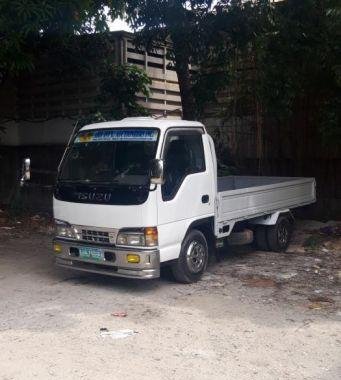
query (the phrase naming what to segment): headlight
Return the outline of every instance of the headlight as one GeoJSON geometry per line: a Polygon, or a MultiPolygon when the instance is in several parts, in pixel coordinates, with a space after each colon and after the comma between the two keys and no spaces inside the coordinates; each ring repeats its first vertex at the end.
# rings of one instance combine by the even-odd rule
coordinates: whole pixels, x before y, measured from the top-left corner
{"type": "Polygon", "coordinates": [[[117,237],[116,244],[122,246],[132,246],[149,247],[153,247],[158,245],[158,232],[156,227],[147,227],[145,228],[128,230],[124,230],[120,231],[117,237]]]}
{"type": "Polygon", "coordinates": [[[145,245],[145,241],[144,234],[142,233],[130,231],[132,232],[128,232],[123,232],[118,234],[117,239],[117,245],[124,245],[139,246],[143,246],[145,245]]]}
{"type": "Polygon", "coordinates": [[[55,235],[58,237],[81,240],[80,239],[80,235],[77,229],[68,223],[60,220],[55,219],[55,235]]]}

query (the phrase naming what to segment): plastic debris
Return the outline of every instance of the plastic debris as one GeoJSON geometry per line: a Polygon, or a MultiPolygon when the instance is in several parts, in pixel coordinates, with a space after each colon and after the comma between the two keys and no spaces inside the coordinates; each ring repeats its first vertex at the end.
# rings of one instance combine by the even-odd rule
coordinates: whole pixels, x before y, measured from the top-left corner
{"type": "Polygon", "coordinates": [[[100,331],[100,336],[104,338],[121,339],[123,339],[134,335],[138,333],[138,332],[133,330],[127,329],[112,331],[111,331],[106,328],[101,328],[100,331]]]}
{"type": "Polygon", "coordinates": [[[310,304],[308,304],[308,308],[311,309],[317,310],[319,309],[328,308],[332,306],[335,302],[334,300],[328,297],[322,296],[312,296],[307,299],[310,301],[310,304]]]}
{"type": "Polygon", "coordinates": [[[41,221],[39,220],[44,219],[39,215],[37,214],[33,216],[32,215],[31,220],[36,221],[41,221]]]}
{"type": "Polygon", "coordinates": [[[310,310],[311,309],[317,310],[322,309],[322,304],[319,302],[314,302],[312,304],[311,302],[308,306],[310,310]]]}
{"type": "Polygon", "coordinates": [[[321,227],[319,231],[321,235],[322,234],[330,236],[341,236],[341,226],[339,225],[332,225],[334,226],[328,225],[330,226],[321,227]]]}
{"type": "Polygon", "coordinates": [[[327,226],[320,228],[320,232],[323,234],[330,235],[333,233],[333,227],[331,226],[327,226]]]}
{"type": "Polygon", "coordinates": [[[287,272],[285,273],[280,273],[276,276],[279,278],[285,280],[287,280],[297,276],[299,274],[296,272],[287,272]]]}
{"type": "Polygon", "coordinates": [[[127,312],[123,311],[118,311],[120,312],[115,312],[111,313],[111,316],[118,317],[127,317],[127,312]]]}
{"type": "Polygon", "coordinates": [[[324,296],[313,296],[308,298],[309,300],[310,301],[314,303],[314,302],[323,303],[334,303],[336,302],[332,299],[324,296]]]}

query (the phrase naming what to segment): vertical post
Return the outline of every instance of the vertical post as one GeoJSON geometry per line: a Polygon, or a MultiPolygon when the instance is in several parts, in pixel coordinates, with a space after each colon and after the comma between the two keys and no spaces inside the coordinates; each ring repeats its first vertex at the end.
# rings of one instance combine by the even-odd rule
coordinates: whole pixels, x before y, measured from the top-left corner
{"type": "Polygon", "coordinates": [[[262,175],[262,168],[263,148],[263,126],[262,113],[262,109],[261,105],[257,99],[256,100],[256,119],[257,135],[256,142],[257,148],[258,168],[258,175],[262,175]]]}
{"type": "MultiPolygon", "coordinates": [[[[148,54],[147,47],[143,48],[145,49],[144,54],[144,68],[146,73],[148,73],[148,54]]],[[[145,100],[146,104],[148,102],[148,98],[146,97],[145,96],[145,100]]]]}
{"type": "Polygon", "coordinates": [[[123,37],[122,40],[122,63],[125,64],[127,63],[127,41],[126,37],[123,37]]]}
{"type": "Polygon", "coordinates": [[[167,66],[166,58],[167,54],[167,49],[165,45],[163,48],[163,72],[164,76],[166,74],[167,66]]]}
{"type": "Polygon", "coordinates": [[[166,61],[167,53],[167,48],[165,45],[163,48],[163,65],[164,83],[164,97],[165,95],[164,102],[164,106],[165,108],[163,112],[164,115],[162,116],[167,117],[167,74],[166,76],[167,70],[167,59],[166,61]]]}

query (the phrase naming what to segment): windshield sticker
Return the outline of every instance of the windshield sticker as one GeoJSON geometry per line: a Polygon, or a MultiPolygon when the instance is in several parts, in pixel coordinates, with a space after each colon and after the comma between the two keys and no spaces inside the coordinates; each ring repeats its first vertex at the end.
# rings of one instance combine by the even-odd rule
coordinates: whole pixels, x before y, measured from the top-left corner
{"type": "Polygon", "coordinates": [[[101,130],[90,132],[86,131],[79,133],[75,140],[75,143],[102,142],[106,142],[111,141],[111,142],[130,141],[156,141],[158,134],[157,130],[145,129],[122,129],[120,130],[101,130]]]}

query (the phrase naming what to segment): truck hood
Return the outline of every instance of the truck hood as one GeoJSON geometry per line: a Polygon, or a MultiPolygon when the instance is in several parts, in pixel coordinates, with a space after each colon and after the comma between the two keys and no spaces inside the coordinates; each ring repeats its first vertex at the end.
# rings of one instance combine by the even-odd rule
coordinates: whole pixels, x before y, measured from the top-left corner
{"type": "Polygon", "coordinates": [[[65,221],[71,224],[107,228],[121,228],[138,227],[157,226],[156,191],[151,191],[146,202],[140,205],[108,205],[96,204],[78,203],[62,201],[53,198],[53,204],[54,218],[65,221]]]}

